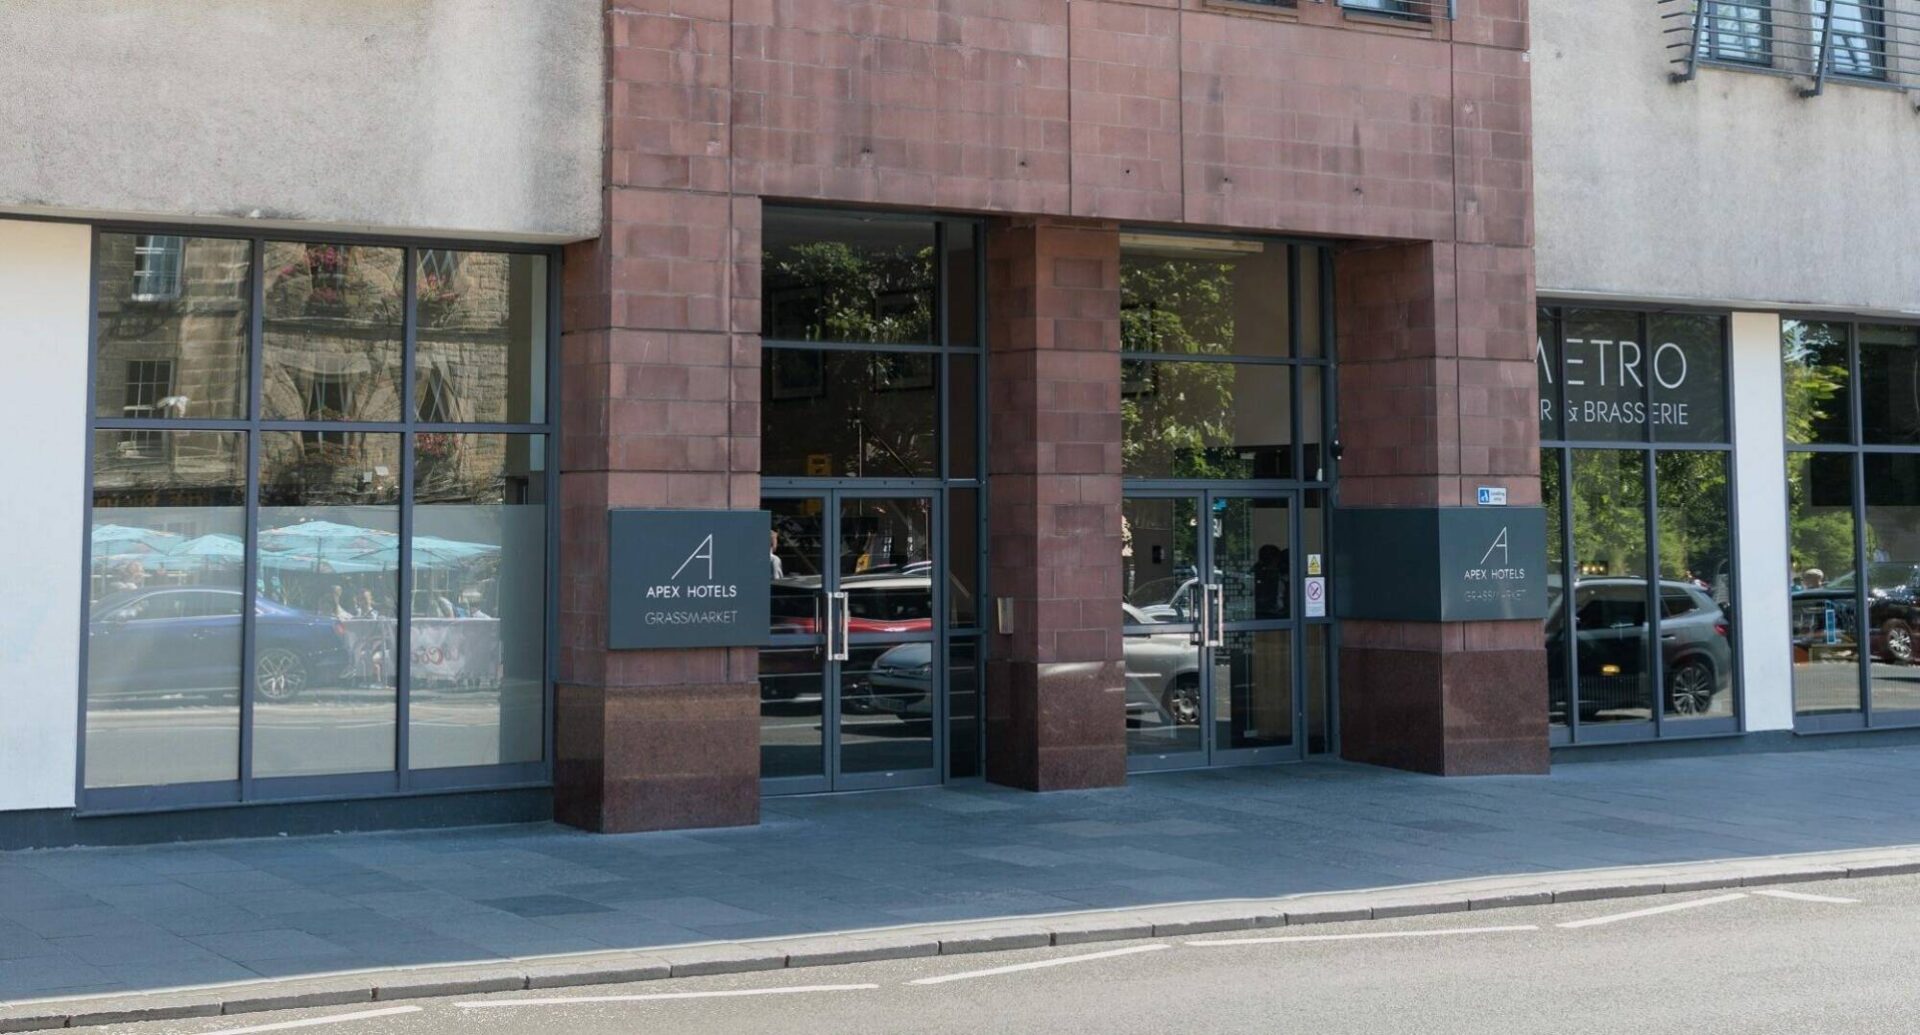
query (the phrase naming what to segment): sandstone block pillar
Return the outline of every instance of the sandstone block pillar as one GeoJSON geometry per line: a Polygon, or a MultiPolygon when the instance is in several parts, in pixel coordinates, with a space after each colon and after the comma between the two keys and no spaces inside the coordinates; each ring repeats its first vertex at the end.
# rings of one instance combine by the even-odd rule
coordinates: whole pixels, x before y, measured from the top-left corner
{"type": "Polygon", "coordinates": [[[608,2],[608,127],[602,235],[564,253],[565,319],[561,345],[561,609],[556,721],[556,817],[564,823],[602,832],[754,824],[759,816],[757,654],[756,649],[607,650],[607,513],[614,508],[757,509],[759,505],[759,202],[730,195],[724,173],[731,29],[726,7],[639,12],[608,2]]]}
{"type": "Polygon", "coordinates": [[[1118,785],[1125,781],[1125,725],[1120,603],[1121,463],[1118,227],[1103,221],[1010,217],[989,227],[988,276],[990,335],[989,413],[992,447],[989,460],[992,587],[1007,603],[1008,626],[993,633],[986,688],[987,776],[994,782],[1038,791],[1118,785]]]}
{"type": "MultiPolygon", "coordinates": [[[[1341,507],[1456,507],[1473,505],[1478,484],[1506,486],[1512,507],[1539,505],[1532,255],[1523,247],[1421,242],[1345,248],[1336,259],[1339,354],[1339,437],[1344,447],[1338,490],[1341,507]]],[[[1347,759],[1445,775],[1546,772],[1548,761],[1546,658],[1541,621],[1405,622],[1346,620],[1340,624],[1340,748],[1347,759]]]]}

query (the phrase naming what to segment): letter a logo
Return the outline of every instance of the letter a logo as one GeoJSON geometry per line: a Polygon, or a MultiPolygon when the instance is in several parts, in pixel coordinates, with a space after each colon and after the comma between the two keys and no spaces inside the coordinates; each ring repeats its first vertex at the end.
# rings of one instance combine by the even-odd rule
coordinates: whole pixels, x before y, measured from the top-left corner
{"type": "Polygon", "coordinates": [[[671,580],[677,580],[689,565],[698,560],[705,560],[707,568],[707,578],[710,582],[713,578],[713,537],[710,533],[702,542],[686,559],[673,575],[671,580]]]}
{"type": "Polygon", "coordinates": [[[1502,554],[1501,566],[1506,566],[1509,562],[1508,528],[1504,526],[1479,562],[1480,566],[1485,566],[1493,553],[1497,551],[1502,554]]]}

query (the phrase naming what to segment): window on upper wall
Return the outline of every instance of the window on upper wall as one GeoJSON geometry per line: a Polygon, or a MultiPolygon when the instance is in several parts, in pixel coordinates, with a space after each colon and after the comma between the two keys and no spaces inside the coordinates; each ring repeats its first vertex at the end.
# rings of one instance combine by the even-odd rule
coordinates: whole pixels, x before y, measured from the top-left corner
{"type": "Polygon", "coordinates": [[[1828,46],[1828,66],[1831,74],[1859,78],[1882,79],[1887,75],[1887,26],[1883,0],[1828,0],[1828,16],[1832,21],[1828,46]]]}
{"type": "Polygon", "coordinates": [[[1339,0],[1341,6],[1348,10],[1402,17],[1424,17],[1437,13],[1444,15],[1447,10],[1447,0],[1339,0]]]}
{"type": "Polygon", "coordinates": [[[1707,0],[1702,31],[1702,56],[1713,60],[1760,65],[1772,64],[1772,43],[1773,17],[1770,7],[1752,0],[1707,0]]]}

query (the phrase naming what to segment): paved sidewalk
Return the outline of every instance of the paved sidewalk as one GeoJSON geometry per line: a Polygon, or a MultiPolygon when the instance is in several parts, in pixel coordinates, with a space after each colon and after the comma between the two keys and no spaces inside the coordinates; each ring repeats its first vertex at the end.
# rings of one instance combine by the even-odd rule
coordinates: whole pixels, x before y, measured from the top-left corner
{"type": "MultiPolygon", "coordinates": [[[[1797,872],[1914,868],[1920,852],[1859,851],[1920,844],[1920,746],[1559,765],[1551,777],[1443,780],[1339,763],[1136,777],[1126,789],[1039,795],[986,787],[768,801],[761,828],[602,838],[547,825],[146,847],[0,853],[0,1002],[413,967],[412,977],[374,981],[431,992],[434,965],[518,962],[495,975],[502,987],[525,987],[544,955],[577,953],[671,961],[667,946],[782,938],[778,954],[739,943],[679,954],[685,973],[725,959],[780,967],[820,961],[790,948],[803,936],[908,925],[947,931],[917,949],[910,930],[864,940],[903,955],[1034,944],[979,920],[1118,910],[1106,917],[1053,918],[1039,933],[1083,927],[1120,937],[1116,916],[1140,919],[1135,936],[1216,913],[1238,926],[1290,922],[1271,900],[1310,894],[1320,913],[1290,921],[1391,915],[1394,902],[1418,904],[1434,894],[1376,889],[1444,881],[1445,908],[1584,894],[1667,890],[1783,875],[1784,862],[1677,868],[1678,863],[1853,850],[1828,866],[1790,865],[1797,872]],[[1605,873],[1570,877],[1560,871],[1652,865],[1630,890],[1605,873]],[[1266,913],[1222,900],[1263,900],[1266,913]]],[[[374,995],[361,978],[341,1002],[374,995]]],[[[635,966],[633,977],[665,976],[668,968],[635,966]]]]}

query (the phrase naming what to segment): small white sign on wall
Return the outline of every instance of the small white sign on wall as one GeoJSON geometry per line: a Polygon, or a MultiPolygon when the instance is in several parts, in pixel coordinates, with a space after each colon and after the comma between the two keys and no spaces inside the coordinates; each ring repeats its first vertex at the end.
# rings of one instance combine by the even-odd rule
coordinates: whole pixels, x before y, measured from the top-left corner
{"type": "Polygon", "coordinates": [[[1326,589],[1326,577],[1307,577],[1304,581],[1305,616],[1309,618],[1325,617],[1327,613],[1326,589]]]}

